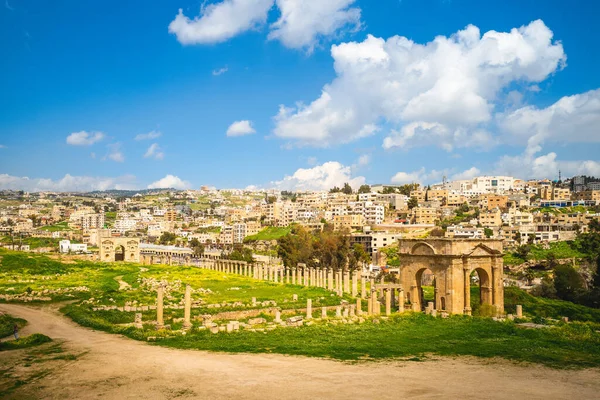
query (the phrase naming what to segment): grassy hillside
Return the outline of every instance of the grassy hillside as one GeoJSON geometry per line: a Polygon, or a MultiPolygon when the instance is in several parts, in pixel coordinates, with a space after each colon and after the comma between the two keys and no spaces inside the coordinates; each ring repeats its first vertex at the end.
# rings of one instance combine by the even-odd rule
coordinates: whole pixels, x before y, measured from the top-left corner
{"type": "Polygon", "coordinates": [[[263,230],[257,234],[246,237],[245,240],[246,242],[259,241],[266,240],[264,241],[276,240],[284,236],[288,235],[291,231],[291,227],[268,227],[263,230]]]}

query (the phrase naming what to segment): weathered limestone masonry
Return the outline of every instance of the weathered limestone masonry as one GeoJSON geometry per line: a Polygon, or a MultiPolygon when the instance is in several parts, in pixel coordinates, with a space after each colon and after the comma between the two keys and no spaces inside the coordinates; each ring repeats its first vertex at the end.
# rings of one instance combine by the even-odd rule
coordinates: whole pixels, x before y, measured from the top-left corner
{"type": "Polygon", "coordinates": [[[191,288],[189,284],[186,285],[185,296],[184,321],[183,326],[184,329],[188,329],[192,327],[191,320],[191,288]]]}
{"type": "Polygon", "coordinates": [[[162,285],[158,287],[157,292],[157,322],[156,326],[158,330],[164,327],[163,306],[164,308],[163,299],[163,293],[164,289],[163,289],[162,285]]]}
{"type": "Polygon", "coordinates": [[[502,241],[490,239],[477,240],[473,239],[453,239],[438,238],[434,239],[400,239],[398,255],[402,262],[400,269],[400,282],[407,291],[406,296],[406,301],[411,303],[414,311],[421,311],[425,310],[421,284],[421,280],[424,270],[429,269],[435,276],[435,291],[434,310],[457,314],[463,313],[470,315],[471,311],[470,302],[470,277],[472,272],[476,272],[479,278],[482,304],[494,305],[498,314],[504,314],[502,241]]]}

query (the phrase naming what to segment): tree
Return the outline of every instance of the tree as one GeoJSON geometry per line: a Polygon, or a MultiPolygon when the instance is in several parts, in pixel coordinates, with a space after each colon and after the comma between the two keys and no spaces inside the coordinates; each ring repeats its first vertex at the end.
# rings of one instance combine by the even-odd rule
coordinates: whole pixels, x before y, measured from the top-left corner
{"type": "Polygon", "coordinates": [[[197,238],[193,238],[190,242],[190,247],[194,252],[195,256],[200,256],[204,254],[205,249],[204,245],[200,243],[200,242],[197,238]]]}
{"type": "Polygon", "coordinates": [[[557,297],[563,300],[574,302],[580,299],[583,291],[584,285],[582,277],[579,274],[571,265],[559,265],[553,270],[555,271],[554,278],[554,285],[557,297]]]}
{"type": "Polygon", "coordinates": [[[174,233],[168,232],[163,232],[159,239],[159,244],[164,245],[168,245],[173,243],[176,241],[177,237],[174,233]]]}
{"type": "Polygon", "coordinates": [[[371,191],[371,187],[368,185],[364,184],[359,187],[358,192],[359,194],[364,193],[370,193],[371,191]]]}
{"type": "Polygon", "coordinates": [[[335,186],[334,187],[330,189],[329,193],[337,193],[341,192],[341,189],[339,187],[335,186]]]}
{"type": "Polygon", "coordinates": [[[353,192],[353,190],[351,186],[346,182],[343,187],[342,190],[343,193],[346,194],[352,194],[353,192]]]}
{"type": "Polygon", "coordinates": [[[418,206],[418,201],[416,197],[412,197],[408,200],[407,205],[409,209],[413,209],[413,208],[418,206]]]}
{"type": "Polygon", "coordinates": [[[516,256],[520,258],[525,261],[527,261],[528,257],[529,254],[531,249],[529,245],[522,245],[518,247],[517,248],[515,252],[516,256]]]}
{"type": "Polygon", "coordinates": [[[396,188],[394,187],[389,186],[385,186],[384,188],[383,186],[382,194],[392,194],[397,192],[396,188]]]}
{"type": "Polygon", "coordinates": [[[486,237],[487,238],[491,238],[493,235],[493,230],[489,228],[484,228],[484,233],[486,237]]]}
{"type": "Polygon", "coordinates": [[[268,196],[267,198],[267,202],[268,204],[272,204],[276,202],[277,201],[277,197],[275,196],[268,196]]]}

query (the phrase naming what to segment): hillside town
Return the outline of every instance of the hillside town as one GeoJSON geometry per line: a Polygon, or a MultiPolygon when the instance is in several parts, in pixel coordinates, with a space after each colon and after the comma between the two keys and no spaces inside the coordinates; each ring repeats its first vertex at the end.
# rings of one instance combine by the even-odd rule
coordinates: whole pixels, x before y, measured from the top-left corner
{"type": "Polygon", "coordinates": [[[7,190],[0,192],[0,233],[2,247],[26,251],[97,255],[102,235],[139,238],[141,243],[188,248],[201,247],[203,252],[229,252],[236,246],[249,245],[255,255],[276,256],[271,242],[287,234],[291,226],[300,225],[312,231],[333,230],[349,236],[351,244],[361,243],[374,265],[386,266],[386,257],[381,257],[381,249],[396,244],[398,239],[434,236],[474,239],[491,238],[503,240],[506,249],[525,244],[537,244],[573,240],[578,233],[585,233],[591,220],[600,221],[600,179],[583,176],[558,181],[542,180],[524,180],[507,176],[481,176],[466,180],[447,181],[429,186],[410,184],[400,186],[377,184],[353,188],[348,184],[332,188],[327,192],[296,192],[269,190],[218,189],[204,186],[197,190],[178,190],[164,189],[135,192],[118,192],[67,193],[51,192],[27,193],[7,190]]]}

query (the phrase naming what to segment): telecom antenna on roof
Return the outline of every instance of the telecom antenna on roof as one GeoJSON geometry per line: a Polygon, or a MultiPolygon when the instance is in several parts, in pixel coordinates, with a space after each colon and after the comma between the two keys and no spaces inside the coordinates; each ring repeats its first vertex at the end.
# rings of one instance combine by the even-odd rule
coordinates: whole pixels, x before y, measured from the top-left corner
{"type": "Polygon", "coordinates": [[[447,178],[444,174],[443,179],[443,187],[446,188],[447,178]]]}
{"type": "Polygon", "coordinates": [[[559,171],[558,181],[561,182],[562,181],[561,178],[561,172],[559,169],[558,173],[559,171]]]}

